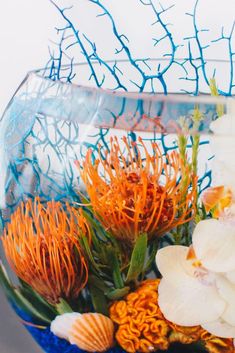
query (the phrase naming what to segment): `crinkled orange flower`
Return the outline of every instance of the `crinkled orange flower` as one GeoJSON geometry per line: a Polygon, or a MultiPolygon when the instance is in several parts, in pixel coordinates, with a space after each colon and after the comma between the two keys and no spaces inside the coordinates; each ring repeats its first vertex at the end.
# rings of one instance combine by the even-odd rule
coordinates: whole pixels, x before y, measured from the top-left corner
{"type": "Polygon", "coordinates": [[[112,233],[115,237],[128,245],[132,246],[140,234],[146,232],[150,238],[162,235],[178,225],[188,222],[192,218],[195,206],[196,178],[190,171],[190,166],[184,166],[178,153],[175,151],[166,156],[162,155],[157,143],[151,143],[152,149],[150,153],[141,138],[137,142],[129,143],[126,137],[120,142],[115,137],[111,142],[111,150],[103,155],[100,148],[98,157],[94,162],[92,153],[90,149],[82,166],[80,166],[81,176],[84,182],[94,211],[97,217],[106,229],[112,233]]]}
{"type": "Polygon", "coordinates": [[[201,339],[204,344],[206,349],[211,353],[234,353],[235,351],[234,342],[233,344],[233,339],[229,339],[217,337],[204,330],[201,336],[201,339]]]}
{"type": "Polygon", "coordinates": [[[137,351],[145,353],[161,350],[167,350],[171,344],[177,342],[183,344],[190,344],[196,342],[201,342],[210,353],[234,353],[233,343],[233,339],[224,339],[213,336],[199,326],[191,327],[185,327],[176,325],[166,320],[160,310],[158,303],[158,287],[160,280],[147,280],[134,292],[129,294],[124,300],[114,302],[110,308],[110,318],[117,324],[116,339],[120,346],[129,353],[133,353],[137,351]]]}
{"type": "Polygon", "coordinates": [[[159,283],[159,279],[152,281],[147,281],[143,283],[141,287],[134,292],[129,294],[126,299],[113,304],[110,309],[110,316],[113,321],[118,324],[118,329],[116,333],[116,339],[121,347],[128,352],[148,352],[155,351],[158,349],[165,350],[169,348],[168,334],[170,330],[168,323],[163,316],[157,303],[158,296],[157,291],[157,287],[159,283]]]}
{"type": "Polygon", "coordinates": [[[36,291],[51,303],[57,303],[61,298],[70,299],[74,299],[78,297],[80,291],[87,283],[88,272],[87,265],[79,244],[79,238],[82,234],[90,238],[90,231],[85,219],[79,211],[66,204],[66,208],[59,202],[52,201],[43,205],[37,197],[34,201],[30,200],[20,205],[12,215],[10,222],[5,229],[2,239],[5,252],[8,261],[11,267],[18,277],[28,284],[36,291]]]}

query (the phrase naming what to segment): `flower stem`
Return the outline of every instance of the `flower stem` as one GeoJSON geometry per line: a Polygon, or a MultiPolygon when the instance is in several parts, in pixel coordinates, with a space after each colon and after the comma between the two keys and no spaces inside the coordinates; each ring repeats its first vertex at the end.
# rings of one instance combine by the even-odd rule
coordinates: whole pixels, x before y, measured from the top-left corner
{"type": "Polygon", "coordinates": [[[70,313],[73,312],[73,311],[69,304],[65,300],[61,298],[59,303],[57,305],[56,303],[56,308],[59,314],[61,315],[66,313],[70,313]]]}
{"type": "MultiPolygon", "coordinates": [[[[215,78],[211,78],[210,81],[210,85],[211,95],[217,97],[219,96],[218,88],[217,87],[215,78]]],[[[217,104],[217,108],[216,109],[218,117],[220,117],[224,115],[224,106],[221,104],[217,104]]]]}

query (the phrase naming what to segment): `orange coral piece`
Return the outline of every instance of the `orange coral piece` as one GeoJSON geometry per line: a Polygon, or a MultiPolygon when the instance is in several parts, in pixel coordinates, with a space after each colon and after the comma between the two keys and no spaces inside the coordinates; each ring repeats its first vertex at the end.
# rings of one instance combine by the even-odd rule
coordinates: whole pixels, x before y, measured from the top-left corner
{"type": "Polygon", "coordinates": [[[180,326],[172,323],[168,321],[168,323],[172,331],[170,335],[169,339],[171,343],[176,342],[180,342],[183,344],[189,344],[201,340],[201,335],[206,331],[200,326],[196,326],[190,327],[180,326]]]}
{"type": "Polygon", "coordinates": [[[12,215],[10,222],[4,231],[2,239],[5,252],[8,261],[11,267],[18,277],[24,281],[51,303],[57,303],[60,298],[72,299],[76,298],[81,290],[87,284],[88,272],[87,265],[79,244],[79,238],[81,234],[85,235],[90,239],[90,231],[85,219],[81,213],[67,204],[65,210],[61,203],[53,201],[49,202],[44,206],[37,197],[34,201],[30,200],[20,205],[12,215]]]}
{"type": "Polygon", "coordinates": [[[125,300],[118,301],[113,303],[110,308],[110,317],[118,326],[116,333],[116,339],[120,346],[129,353],[133,353],[137,351],[145,353],[160,350],[167,350],[172,343],[178,342],[184,344],[190,344],[194,342],[202,342],[209,353],[234,353],[233,339],[225,339],[216,337],[210,334],[200,326],[188,327],[179,326],[172,323],[165,319],[158,305],[158,294],[157,290],[160,280],[156,280],[146,280],[135,292],[128,294],[125,300]]]}
{"type": "Polygon", "coordinates": [[[97,217],[106,229],[112,233],[115,237],[131,247],[139,235],[146,232],[149,237],[161,236],[173,228],[188,221],[192,218],[195,207],[196,184],[197,178],[191,174],[189,166],[183,166],[179,154],[175,151],[166,156],[162,155],[157,143],[152,143],[152,151],[151,156],[141,138],[137,142],[128,143],[127,138],[122,137],[123,144],[126,154],[124,153],[117,138],[111,139],[111,149],[103,156],[100,148],[98,157],[94,163],[91,149],[87,154],[86,159],[80,168],[81,176],[85,184],[92,206],[97,217]],[[182,172],[188,176],[188,178],[182,177],[182,172]]]}
{"type": "Polygon", "coordinates": [[[170,329],[168,324],[161,312],[157,303],[158,296],[157,291],[159,280],[149,280],[144,282],[136,291],[128,295],[125,300],[113,303],[110,309],[110,316],[113,321],[119,325],[116,335],[116,338],[121,347],[130,353],[138,351],[147,353],[159,349],[165,350],[169,348],[168,334],[170,329]]]}
{"type": "Polygon", "coordinates": [[[220,338],[212,335],[208,333],[205,329],[201,336],[201,338],[203,341],[205,345],[205,348],[211,353],[234,353],[235,351],[234,345],[233,343],[233,339],[220,338]]]}

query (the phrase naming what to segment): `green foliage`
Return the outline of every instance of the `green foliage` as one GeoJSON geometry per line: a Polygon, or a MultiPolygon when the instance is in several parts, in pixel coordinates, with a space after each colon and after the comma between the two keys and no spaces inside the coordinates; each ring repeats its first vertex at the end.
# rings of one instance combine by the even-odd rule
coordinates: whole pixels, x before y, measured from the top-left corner
{"type": "Polygon", "coordinates": [[[156,247],[154,247],[154,256],[151,250],[150,253],[151,256],[147,256],[150,248],[148,244],[147,234],[143,234],[139,236],[133,249],[125,248],[125,244],[119,244],[115,238],[103,229],[99,222],[92,217],[87,209],[84,214],[92,229],[93,227],[92,238],[92,245],[88,243],[87,239],[83,237],[81,241],[85,255],[89,264],[89,288],[93,305],[100,312],[105,312],[105,305],[104,297],[107,300],[116,300],[120,299],[129,293],[129,291],[138,285],[138,280],[143,278],[150,269],[155,261],[156,247]]]}
{"type": "Polygon", "coordinates": [[[191,165],[191,168],[194,174],[197,175],[197,167],[198,155],[199,149],[200,137],[199,133],[200,123],[203,119],[203,116],[198,107],[196,106],[194,109],[192,117],[187,119],[186,117],[180,117],[179,123],[181,130],[178,136],[178,147],[180,156],[183,162],[183,166],[191,165]],[[191,135],[192,147],[192,158],[190,162],[187,154],[187,146],[189,134],[191,135]],[[192,122],[192,127],[190,127],[192,122]]]}
{"type": "Polygon", "coordinates": [[[7,297],[12,304],[23,311],[31,317],[34,323],[48,325],[53,319],[57,314],[53,307],[51,306],[28,286],[24,284],[20,287],[15,287],[11,282],[7,275],[4,267],[2,263],[0,265],[0,283],[7,297]]]}
{"type": "Polygon", "coordinates": [[[136,242],[136,243],[133,250],[129,267],[126,279],[126,283],[128,283],[132,281],[136,282],[139,276],[143,271],[147,252],[147,241],[148,241],[146,232],[145,234],[140,235],[136,242]]]}
{"type": "Polygon", "coordinates": [[[118,258],[118,254],[116,252],[112,247],[107,247],[107,254],[108,262],[109,262],[112,273],[112,277],[114,285],[114,286],[116,289],[120,289],[124,287],[124,282],[122,276],[120,265],[120,262],[118,258]]]}
{"type": "Polygon", "coordinates": [[[192,118],[193,122],[193,126],[192,145],[192,170],[195,176],[196,174],[197,176],[198,162],[198,157],[200,138],[199,131],[200,123],[203,118],[203,116],[198,107],[196,106],[194,110],[193,116],[192,118]]]}
{"type": "Polygon", "coordinates": [[[149,272],[153,270],[153,264],[155,263],[155,259],[156,255],[159,245],[159,244],[158,240],[154,240],[150,245],[148,248],[148,253],[147,260],[144,266],[143,273],[142,271],[142,276],[143,276],[149,272]]]}
{"type": "Polygon", "coordinates": [[[108,305],[105,293],[102,289],[98,288],[90,279],[89,284],[89,289],[91,297],[92,302],[95,312],[100,313],[104,315],[108,316],[108,305]]]}
{"type": "Polygon", "coordinates": [[[66,300],[62,299],[59,300],[61,301],[57,304],[56,305],[57,312],[61,315],[62,314],[68,313],[72,313],[73,311],[72,309],[66,300]]]}
{"type": "Polygon", "coordinates": [[[186,166],[187,164],[187,145],[188,139],[189,123],[186,117],[180,117],[179,119],[179,123],[181,131],[179,132],[178,137],[178,147],[180,156],[183,162],[183,165],[186,166]]]}
{"type": "MultiPolygon", "coordinates": [[[[211,78],[210,81],[210,85],[211,95],[217,97],[219,96],[218,88],[217,87],[215,78],[211,78]]],[[[225,114],[224,109],[224,105],[222,104],[217,104],[217,113],[218,117],[220,117],[224,115],[225,114]]]]}
{"type": "Polygon", "coordinates": [[[124,287],[120,289],[117,289],[110,291],[106,293],[108,298],[112,300],[118,300],[125,296],[129,293],[130,289],[130,287],[124,287]]]}

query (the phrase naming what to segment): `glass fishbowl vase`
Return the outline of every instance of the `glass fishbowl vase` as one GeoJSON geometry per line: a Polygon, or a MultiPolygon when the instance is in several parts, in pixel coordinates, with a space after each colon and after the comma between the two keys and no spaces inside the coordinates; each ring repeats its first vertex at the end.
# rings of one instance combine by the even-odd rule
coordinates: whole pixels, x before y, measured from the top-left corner
{"type": "Polygon", "coordinates": [[[196,54],[190,43],[181,59],[175,56],[176,46],[170,33],[162,18],[167,9],[156,10],[152,1],[139,1],[157,16],[157,23],[166,31],[161,40],[155,39],[154,46],[165,40],[170,42],[171,53],[151,58],[151,49],[138,59],[126,36],[120,31],[109,10],[99,1],[90,0],[89,4],[101,10],[105,28],[112,34],[115,41],[115,50],[108,60],[103,60],[102,41],[92,41],[88,35],[82,35],[67,15],[68,9],[61,9],[54,4],[66,23],[65,27],[59,30],[60,40],[45,69],[29,72],[7,107],[0,122],[0,163],[1,167],[0,192],[1,250],[0,282],[12,307],[26,328],[46,353],[115,352],[142,353],[155,352],[234,353],[235,323],[235,180],[235,132],[234,65],[232,47],[232,31],[230,36],[223,35],[229,46],[230,59],[212,60],[204,56],[205,45],[201,44],[195,20],[193,41],[198,45],[196,54]],[[75,44],[80,48],[84,62],[76,65],[69,50],[75,44]]]}
{"type": "Polygon", "coordinates": [[[11,304],[29,331],[46,352],[114,351],[121,352],[174,351],[210,352],[225,345],[228,352],[232,349],[232,339],[214,333],[213,322],[208,325],[206,317],[201,319],[210,303],[205,300],[214,297],[216,314],[208,308],[209,319],[218,313],[226,295],[214,283],[216,276],[229,285],[228,275],[232,275],[232,245],[225,242],[234,241],[231,234],[227,232],[233,223],[233,162],[234,98],[201,94],[195,97],[180,93],[177,89],[169,95],[148,93],[120,92],[62,82],[48,78],[46,69],[28,74],[7,108],[1,122],[1,160],[2,172],[0,192],[3,257],[1,280],[11,304]],[[81,318],[95,314],[100,321],[80,323],[81,318]],[[218,266],[229,268],[225,279],[218,266]],[[74,333],[65,333],[75,319],[74,333]],[[193,300],[199,315],[194,313],[193,300]],[[103,315],[109,322],[102,322],[103,315]]]}

